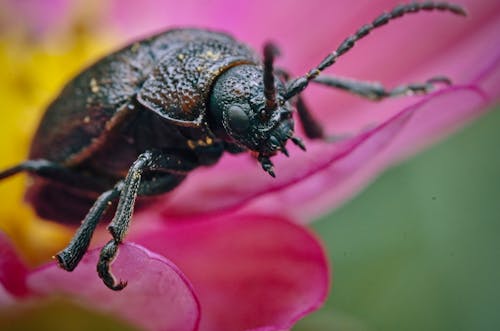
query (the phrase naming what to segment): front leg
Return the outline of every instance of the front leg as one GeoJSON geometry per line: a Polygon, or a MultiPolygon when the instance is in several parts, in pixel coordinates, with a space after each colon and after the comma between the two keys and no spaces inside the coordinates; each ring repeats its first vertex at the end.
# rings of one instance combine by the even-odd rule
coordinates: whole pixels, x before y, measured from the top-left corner
{"type": "Polygon", "coordinates": [[[56,255],[57,260],[60,267],[67,271],[71,271],[75,269],[89,247],[92,236],[102,216],[113,200],[119,197],[123,187],[123,181],[119,181],[112,189],[101,194],[97,199],[85,217],[80,226],[74,235],[68,246],[56,255]]]}
{"type": "Polygon", "coordinates": [[[447,77],[439,76],[433,77],[422,83],[412,83],[398,86],[392,89],[388,89],[378,82],[370,82],[362,81],[346,78],[341,78],[333,76],[320,75],[311,81],[316,83],[331,87],[340,89],[374,101],[378,101],[385,98],[396,97],[414,94],[425,94],[435,89],[435,84],[444,84],[448,85],[452,83],[447,77]]]}
{"type": "MultiPolygon", "coordinates": [[[[331,76],[319,75],[313,82],[331,87],[338,88],[371,100],[378,101],[386,98],[402,96],[412,94],[425,94],[435,89],[435,85],[440,83],[447,85],[451,83],[449,79],[445,77],[434,77],[428,80],[424,83],[417,83],[402,85],[392,89],[387,89],[381,84],[377,82],[367,82],[331,76]]],[[[296,96],[296,105],[301,124],[307,137],[311,139],[322,139],[331,142],[342,140],[349,137],[348,135],[335,136],[325,135],[322,125],[314,118],[300,95],[296,96]]]]}
{"type": "Polygon", "coordinates": [[[318,120],[314,117],[305,103],[302,97],[299,94],[296,98],[296,106],[300,121],[302,127],[306,136],[310,139],[320,139],[324,140],[328,142],[333,142],[340,141],[349,137],[348,135],[326,135],[324,131],[323,127],[318,120]]]}
{"type": "Polygon", "coordinates": [[[160,151],[147,151],[139,156],[137,160],[132,165],[124,181],[124,185],[121,192],[117,210],[108,228],[113,238],[102,249],[97,267],[98,274],[105,284],[105,285],[114,290],[121,290],[126,286],[126,282],[121,281],[117,283],[115,278],[110,270],[110,265],[116,256],[118,250],[118,246],[123,240],[129,227],[131,218],[133,211],[135,202],[141,183],[142,176],[145,171],[166,172],[180,176],[184,176],[196,166],[193,162],[184,158],[171,154],[160,151]]]}
{"type": "Polygon", "coordinates": [[[149,166],[153,156],[149,151],[140,155],[138,159],[132,165],[125,179],[123,187],[121,191],[118,206],[115,214],[110,225],[107,227],[113,238],[102,248],[97,266],[97,272],[107,287],[113,290],[120,290],[124,288],[127,283],[122,281],[116,282],[115,278],[110,270],[110,265],[116,256],[118,250],[118,246],[122,241],[129,226],[132,213],[139,188],[143,171],[149,166]]]}
{"type": "Polygon", "coordinates": [[[138,193],[148,194],[148,189],[143,179],[144,173],[149,171],[160,172],[165,172],[177,177],[182,178],[197,165],[186,158],[181,157],[158,150],[143,152],[130,168],[126,177],[111,190],[104,193],[99,197],[87,215],[68,246],[57,255],[59,263],[64,269],[70,271],[75,268],[87,249],[93,232],[104,211],[112,200],[119,196],[119,200],[116,212],[108,228],[113,238],[102,249],[97,267],[98,274],[108,288],[115,290],[122,290],[127,284],[121,281],[117,283],[110,270],[110,265],[118,251],[118,246],[123,240],[129,227],[131,217],[133,213],[135,201],[138,193]]]}

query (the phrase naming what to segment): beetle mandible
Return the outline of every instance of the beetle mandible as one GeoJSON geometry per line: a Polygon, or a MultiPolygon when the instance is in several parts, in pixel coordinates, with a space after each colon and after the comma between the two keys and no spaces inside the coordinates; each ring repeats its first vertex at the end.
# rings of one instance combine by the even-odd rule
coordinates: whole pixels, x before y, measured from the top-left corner
{"type": "Polygon", "coordinates": [[[65,86],[58,97],[49,105],[33,139],[28,160],[0,173],[0,180],[23,171],[29,173],[33,180],[25,195],[40,217],[72,223],[83,221],[68,246],[56,255],[60,267],[71,272],[85,254],[96,227],[111,202],[118,201],[114,215],[108,228],[112,238],[102,249],[97,267],[98,275],[111,290],[122,290],[127,283],[116,279],[109,268],[127,231],[137,196],[152,196],[172,190],[195,168],[215,164],[224,152],[237,153],[251,151],[268,174],[275,176],[271,158],[279,152],[289,155],[285,146],[288,140],[305,150],[304,142],[294,135],[293,113],[295,109],[306,136],[311,139],[332,140],[310,113],[300,94],[312,82],[344,90],[374,100],[414,93],[428,93],[438,83],[451,83],[446,77],[434,77],[421,84],[410,84],[387,90],[380,84],[321,75],[322,71],[334,63],[374,29],[408,13],[438,10],[465,16],[464,8],[450,3],[428,1],[400,5],[364,25],[341,43],[339,47],[303,76],[293,79],[283,70],[274,70],[273,64],[279,50],[271,42],[264,45],[263,60],[250,48],[223,33],[198,29],[174,29],[134,43],[105,57],[79,74],[65,86]]]}

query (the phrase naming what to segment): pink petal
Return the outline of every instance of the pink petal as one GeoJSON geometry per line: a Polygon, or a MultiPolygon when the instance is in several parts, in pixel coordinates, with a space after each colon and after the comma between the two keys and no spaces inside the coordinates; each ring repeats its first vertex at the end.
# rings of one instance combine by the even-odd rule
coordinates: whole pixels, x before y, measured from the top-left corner
{"type": "Polygon", "coordinates": [[[150,249],[166,256],[177,264],[193,283],[200,300],[202,308],[201,331],[283,330],[290,328],[296,320],[318,307],[324,300],[327,293],[329,280],[326,258],[318,241],[304,228],[283,219],[269,216],[249,215],[237,216],[174,224],[166,227],[161,219],[152,213],[138,217],[150,224],[157,217],[158,228],[142,235],[136,234],[134,239],[150,249]]]}
{"type": "Polygon", "coordinates": [[[20,259],[10,241],[4,233],[0,231],[0,305],[10,302],[15,297],[23,297],[27,295],[28,291],[26,287],[26,283],[27,267],[20,259]]]}
{"type": "Polygon", "coordinates": [[[11,15],[4,18],[10,23],[14,23],[22,26],[28,29],[29,32],[35,35],[40,35],[45,33],[56,32],[55,28],[60,27],[67,20],[71,5],[71,1],[67,0],[46,0],[42,1],[38,0],[25,0],[21,1],[11,0],[6,0],[3,6],[5,6],[4,10],[11,15]],[[10,22],[9,19],[14,18],[15,16],[15,21],[10,22]]]}
{"type": "Polygon", "coordinates": [[[190,215],[197,213],[218,213],[243,207],[248,210],[280,213],[309,220],[346,199],[391,163],[408,154],[439,133],[443,134],[457,125],[457,119],[464,121],[480,114],[485,101],[482,94],[474,88],[462,87],[442,91],[423,99],[405,109],[386,122],[350,141],[336,145],[320,143],[309,143],[307,153],[292,149],[293,154],[291,158],[278,157],[275,162],[277,178],[273,179],[263,172],[257,163],[244,156],[224,158],[217,167],[201,169],[189,177],[186,184],[176,189],[162,205],[164,215],[174,216],[190,215]]]}
{"type": "MultiPolygon", "coordinates": [[[[349,198],[384,168],[478,115],[498,99],[500,90],[500,48],[496,42],[500,24],[500,2],[492,0],[477,1],[461,0],[468,12],[468,18],[438,12],[409,15],[373,32],[333,66],[328,72],[352,77],[381,81],[389,87],[408,82],[421,81],[436,75],[446,75],[464,89],[453,89],[435,95],[433,99],[418,97],[399,98],[375,104],[348,94],[321,87],[310,87],[304,94],[310,107],[332,133],[359,133],[369,127],[376,127],[371,135],[359,137],[349,146],[335,146],[307,141],[308,152],[304,154],[292,148],[292,159],[276,158],[277,180],[271,180],[250,157],[243,155],[226,157],[213,168],[196,170],[164,203],[164,214],[170,216],[186,216],[209,212],[217,213],[245,206],[249,209],[297,216],[307,221],[349,198]],[[415,118],[407,123],[402,119],[410,116],[415,118]],[[380,148],[367,148],[375,144],[380,148]]],[[[265,40],[275,40],[281,47],[283,55],[278,64],[296,74],[304,73],[360,26],[371,21],[382,11],[390,9],[401,1],[359,1],[353,2],[324,0],[298,1],[278,0],[273,2],[258,0],[246,3],[218,0],[208,3],[191,0],[179,2],[146,0],[137,5],[132,1],[115,1],[111,8],[111,21],[120,26],[129,38],[174,26],[194,25],[225,30],[259,50],[265,40]],[[145,25],[138,22],[136,13],[140,8],[145,25]]]]}
{"type": "Polygon", "coordinates": [[[280,184],[270,185],[254,197],[243,209],[254,210],[282,210],[281,204],[291,206],[284,211],[307,222],[343,202],[389,165],[414,152],[424,144],[436,139],[436,134],[444,135],[456,126],[456,118],[460,117],[465,120],[478,116],[484,99],[475,89],[463,88],[452,88],[448,90],[439,92],[404,110],[385,123],[348,143],[338,148],[321,148],[315,151],[316,161],[302,169],[298,169],[295,178],[291,176],[280,184]],[[440,112],[441,109],[452,109],[454,112],[440,112]]]}
{"type": "Polygon", "coordinates": [[[7,290],[3,284],[0,284],[0,308],[7,307],[12,305],[16,303],[16,298],[7,290]]]}
{"type": "Polygon", "coordinates": [[[121,245],[119,255],[113,264],[113,271],[117,277],[128,281],[128,285],[122,292],[116,292],[107,288],[98,277],[96,271],[96,263],[99,251],[95,249],[86,255],[75,271],[70,273],[62,270],[53,263],[33,272],[28,278],[28,285],[34,292],[43,295],[52,295],[60,293],[73,297],[75,301],[103,311],[113,313],[148,330],[177,331],[191,331],[196,330],[199,322],[199,304],[189,282],[176,266],[164,258],[147,250],[140,246],[131,243],[121,245]]]}

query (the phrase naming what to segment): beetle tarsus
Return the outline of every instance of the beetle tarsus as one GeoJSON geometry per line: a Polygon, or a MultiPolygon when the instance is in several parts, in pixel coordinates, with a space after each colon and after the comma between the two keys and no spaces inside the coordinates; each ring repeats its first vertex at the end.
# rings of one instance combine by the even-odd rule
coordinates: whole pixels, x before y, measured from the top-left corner
{"type": "Polygon", "coordinates": [[[123,187],[123,181],[121,181],[111,190],[109,190],[101,194],[87,214],[79,228],[66,248],[60,252],[55,256],[60,267],[67,271],[73,271],[83,257],[89,246],[93,233],[103,214],[109,206],[112,201],[117,198],[123,187]]]}
{"type": "Polygon", "coordinates": [[[113,238],[102,248],[97,266],[97,272],[99,276],[103,281],[106,286],[112,290],[119,291],[123,289],[127,286],[127,282],[121,280],[117,282],[115,277],[110,270],[110,266],[117,254],[118,250],[118,244],[113,238]]]}
{"type": "Polygon", "coordinates": [[[435,76],[427,80],[427,83],[436,84],[434,83],[439,83],[444,84],[448,86],[452,84],[452,83],[451,79],[445,76],[435,76]]]}
{"type": "Polygon", "coordinates": [[[423,83],[415,83],[404,85],[399,86],[385,93],[384,97],[393,97],[409,95],[416,94],[426,94],[431,92],[436,89],[436,84],[443,84],[447,86],[451,85],[451,81],[449,78],[442,76],[437,76],[427,80],[423,83]]]}

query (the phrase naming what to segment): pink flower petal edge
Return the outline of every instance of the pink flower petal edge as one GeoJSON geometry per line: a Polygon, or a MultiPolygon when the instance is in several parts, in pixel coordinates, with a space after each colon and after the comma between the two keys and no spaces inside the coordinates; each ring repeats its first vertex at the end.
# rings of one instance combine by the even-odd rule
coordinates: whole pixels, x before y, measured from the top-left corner
{"type": "Polygon", "coordinates": [[[202,314],[200,331],[275,331],[289,329],[296,321],[317,308],[323,303],[327,295],[329,286],[329,272],[326,257],[319,242],[307,229],[288,220],[280,217],[253,214],[247,215],[236,215],[218,218],[204,217],[204,220],[166,225],[160,217],[153,213],[145,213],[138,216],[137,223],[142,221],[156,223],[158,227],[143,234],[132,233],[130,239],[142,244],[150,249],[168,257],[178,265],[192,282],[201,303],[202,314]]]}
{"type": "Polygon", "coordinates": [[[61,294],[91,308],[117,315],[147,330],[160,331],[194,331],[198,329],[200,314],[200,306],[193,289],[183,273],[173,264],[163,257],[135,244],[127,243],[120,246],[119,254],[113,264],[113,270],[116,277],[128,281],[128,285],[122,292],[115,292],[108,289],[97,276],[96,267],[99,250],[89,251],[77,268],[71,273],[62,270],[54,263],[46,265],[30,274],[27,279],[28,288],[35,294],[42,296],[61,294]]]}

